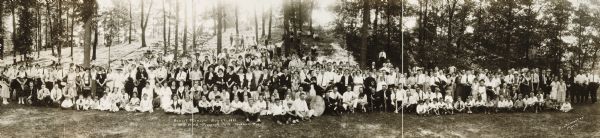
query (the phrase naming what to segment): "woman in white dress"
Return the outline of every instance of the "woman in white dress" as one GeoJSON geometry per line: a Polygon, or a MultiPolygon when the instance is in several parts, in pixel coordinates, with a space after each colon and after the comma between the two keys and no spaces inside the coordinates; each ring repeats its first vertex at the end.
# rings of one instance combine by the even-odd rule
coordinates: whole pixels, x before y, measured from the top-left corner
{"type": "Polygon", "coordinates": [[[562,79],[560,79],[557,91],[557,98],[558,102],[565,102],[566,96],[567,87],[565,81],[562,79]]]}
{"type": "Polygon", "coordinates": [[[74,100],[76,93],[76,88],[75,84],[70,84],[67,88],[67,90],[66,91],[62,91],[64,92],[63,95],[64,99],[61,104],[61,107],[64,109],[69,109],[73,107],[74,105],[74,100]]]}
{"type": "Polygon", "coordinates": [[[0,96],[2,99],[2,104],[8,104],[8,98],[10,98],[10,92],[8,83],[4,79],[0,79],[0,96]]]}
{"type": "Polygon", "coordinates": [[[172,96],[172,92],[170,88],[165,85],[161,85],[159,84],[160,89],[159,87],[158,95],[160,98],[160,106],[164,111],[168,111],[166,110],[171,109],[172,102],[171,100],[172,96]]]}
{"type": "Polygon", "coordinates": [[[558,97],[558,88],[559,90],[560,82],[556,79],[558,79],[558,77],[554,77],[554,78],[551,84],[550,83],[551,88],[550,95],[550,99],[552,99],[556,100],[558,97]]]}

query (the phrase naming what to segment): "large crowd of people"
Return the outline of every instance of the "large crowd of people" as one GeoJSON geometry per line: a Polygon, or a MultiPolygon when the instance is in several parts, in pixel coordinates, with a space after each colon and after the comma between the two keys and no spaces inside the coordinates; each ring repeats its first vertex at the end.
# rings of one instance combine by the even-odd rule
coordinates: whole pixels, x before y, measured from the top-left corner
{"type": "Polygon", "coordinates": [[[572,108],[571,104],[595,103],[600,79],[597,72],[551,74],[549,70],[537,69],[488,70],[484,69],[460,70],[453,67],[426,69],[412,66],[405,74],[397,67],[392,66],[382,53],[376,64],[368,69],[361,69],[356,65],[341,61],[317,60],[318,54],[314,49],[305,54],[296,54],[286,57],[279,57],[277,48],[260,48],[254,47],[225,49],[222,53],[217,54],[213,51],[185,56],[175,60],[162,58],[162,54],[156,53],[133,59],[116,61],[106,66],[97,65],[87,68],[75,64],[61,65],[18,64],[0,68],[0,95],[3,104],[22,104],[71,110],[98,110],[112,112],[124,111],[133,112],[151,112],[158,110],[171,114],[211,114],[218,115],[229,114],[244,115],[247,122],[258,122],[267,117],[274,119],[278,123],[298,123],[322,114],[329,115],[340,115],[361,112],[401,112],[422,115],[438,115],[462,113],[532,112],[553,111],[569,112],[572,108]],[[311,103],[320,99],[324,100],[323,108],[311,103]]]}

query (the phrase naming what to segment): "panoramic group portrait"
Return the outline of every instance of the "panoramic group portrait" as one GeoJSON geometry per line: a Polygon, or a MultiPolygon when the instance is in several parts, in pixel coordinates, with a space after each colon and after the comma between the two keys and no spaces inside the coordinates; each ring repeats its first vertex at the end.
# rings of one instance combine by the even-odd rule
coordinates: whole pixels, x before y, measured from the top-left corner
{"type": "Polygon", "coordinates": [[[288,137],[506,137],[600,137],[600,105],[597,101],[600,88],[600,0],[0,0],[0,138],[58,137],[62,138],[81,137],[288,137]]]}

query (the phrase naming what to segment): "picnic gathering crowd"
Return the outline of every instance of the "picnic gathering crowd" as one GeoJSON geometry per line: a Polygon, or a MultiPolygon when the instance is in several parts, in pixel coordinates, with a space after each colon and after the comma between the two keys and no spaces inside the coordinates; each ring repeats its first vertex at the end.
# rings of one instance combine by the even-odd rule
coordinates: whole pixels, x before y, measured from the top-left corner
{"type": "Polygon", "coordinates": [[[0,68],[0,95],[3,105],[12,103],[46,107],[58,107],[69,110],[97,110],[113,112],[121,111],[136,112],[152,112],[158,109],[170,114],[209,114],[214,115],[233,114],[244,115],[247,122],[260,122],[266,116],[270,116],[278,123],[297,123],[323,114],[330,115],[340,115],[358,112],[402,112],[428,116],[461,113],[535,112],[550,111],[568,112],[572,109],[571,104],[580,104],[595,103],[600,80],[597,72],[567,72],[556,74],[544,69],[527,69],[491,70],[483,69],[459,70],[453,67],[425,69],[413,66],[405,73],[391,64],[383,51],[370,69],[362,69],[348,62],[319,59],[315,48],[304,54],[300,52],[291,56],[280,56],[277,48],[258,48],[254,46],[246,48],[233,48],[218,54],[211,52],[186,56],[176,60],[162,58],[162,54],[147,54],[141,58],[115,61],[109,66],[95,66],[84,68],[75,64],[63,65],[54,63],[48,66],[42,66],[38,64],[17,64],[0,68]]]}

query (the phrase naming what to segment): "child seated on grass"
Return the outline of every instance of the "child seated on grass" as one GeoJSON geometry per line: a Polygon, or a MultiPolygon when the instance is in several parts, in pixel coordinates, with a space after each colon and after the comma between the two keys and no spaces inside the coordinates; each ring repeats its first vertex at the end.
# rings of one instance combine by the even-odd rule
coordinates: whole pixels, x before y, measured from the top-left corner
{"type": "Polygon", "coordinates": [[[104,95],[99,101],[98,99],[98,103],[97,110],[104,111],[108,111],[110,108],[110,101],[108,97],[109,97],[108,95],[104,95]]]}
{"type": "Polygon", "coordinates": [[[517,95],[515,100],[514,101],[513,107],[514,111],[524,111],[525,109],[524,110],[525,106],[525,102],[521,94],[517,95]]]}
{"type": "Polygon", "coordinates": [[[238,96],[234,96],[233,100],[234,99],[230,104],[230,107],[232,111],[233,109],[232,113],[235,114],[240,114],[243,107],[243,105],[241,101],[240,101],[238,96]]]}
{"type": "MultiPolygon", "coordinates": [[[[345,111],[348,112],[354,113],[354,108],[356,108],[358,100],[354,91],[350,91],[350,86],[348,86],[347,90],[349,90],[342,95],[343,99],[343,103],[342,105],[345,111]]],[[[398,101],[400,100],[394,99],[399,102],[395,102],[392,104],[397,104],[402,102],[398,101]]],[[[394,93],[394,98],[396,97],[394,93]]],[[[400,93],[399,91],[398,93],[400,93]]],[[[398,106],[400,106],[399,104],[398,106]]]]}
{"type": "Polygon", "coordinates": [[[475,101],[475,105],[474,106],[476,110],[476,112],[480,112],[485,110],[485,105],[486,103],[481,96],[477,96],[479,97],[476,99],[479,99],[475,101]]]}
{"type": "MultiPolygon", "coordinates": [[[[117,101],[118,99],[117,104],[120,109],[125,109],[125,106],[129,103],[130,97],[125,91],[124,89],[123,91],[120,92],[122,93],[117,93],[117,101]]],[[[137,94],[133,94],[133,96],[137,96],[135,95],[137,94]]],[[[137,91],[135,90],[134,90],[134,93],[137,91]]]]}
{"type": "Polygon", "coordinates": [[[524,100],[525,107],[524,105],[523,111],[531,110],[532,111],[536,111],[536,107],[534,106],[536,106],[537,98],[533,96],[530,94],[531,95],[527,95],[527,96],[524,100]]]}
{"type": "Polygon", "coordinates": [[[185,100],[183,101],[182,106],[181,114],[193,114],[198,113],[198,109],[194,107],[192,99],[190,96],[185,96],[185,100]]]}
{"type": "Polygon", "coordinates": [[[474,100],[472,96],[468,96],[466,104],[467,113],[470,114],[472,114],[474,109],[476,108],[476,102],[475,98],[474,100]]]}
{"type": "Polygon", "coordinates": [[[430,114],[440,115],[440,105],[437,98],[433,98],[433,99],[431,102],[430,100],[427,106],[430,108],[430,114]]]}
{"type": "Polygon", "coordinates": [[[561,104],[555,99],[549,99],[545,101],[544,108],[545,106],[544,110],[560,110],[560,108],[561,104]]]}
{"type": "Polygon", "coordinates": [[[273,120],[279,124],[281,124],[286,121],[285,118],[286,111],[284,109],[284,105],[283,107],[282,102],[281,100],[277,100],[269,107],[269,111],[273,117],[273,120]]]}
{"type": "Polygon", "coordinates": [[[454,104],[454,109],[455,107],[456,112],[460,113],[464,113],[466,110],[466,103],[462,101],[462,99],[461,98],[457,98],[457,100],[454,104]]]}
{"type": "Polygon", "coordinates": [[[89,97],[85,98],[83,106],[83,110],[87,110],[92,109],[92,108],[95,104],[96,103],[93,99],[92,96],[87,96],[89,97]]]}
{"type": "Polygon", "coordinates": [[[216,96],[215,100],[211,101],[210,105],[211,105],[209,110],[210,114],[217,115],[224,114],[221,112],[222,102],[221,98],[220,96],[216,96]]]}
{"type": "Polygon", "coordinates": [[[177,95],[173,95],[171,98],[169,105],[168,103],[169,107],[168,105],[164,110],[166,113],[171,114],[181,114],[181,103],[179,103],[179,97],[177,95]]]}
{"type": "Polygon", "coordinates": [[[285,120],[285,124],[290,124],[290,123],[294,124],[299,122],[299,118],[296,114],[294,108],[293,103],[287,103],[282,101],[283,107],[284,112],[285,110],[285,115],[283,116],[283,120],[285,120]]]}
{"type": "Polygon", "coordinates": [[[79,95],[75,103],[75,106],[76,110],[83,110],[83,105],[84,107],[85,101],[84,103],[85,100],[83,96],[84,95],[79,95]]]}
{"type": "Polygon", "coordinates": [[[72,109],[74,105],[74,98],[75,98],[74,96],[76,93],[74,89],[76,88],[73,88],[74,86],[67,88],[68,89],[67,91],[63,91],[64,93],[63,95],[64,99],[61,104],[61,108],[66,109],[72,109]]]}
{"type": "Polygon", "coordinates": [[[424,116],[428,114],[429,109],[425,101],[419,101],[416,107],[416,112],[419,116],[420,115],[424,116]]]}
{"type": "Polygon", "coordinates": [[[264,116],[269,115],[268,108],[267,110],[268,105],[267,107],[267,103],[264,99],[264,96],[259,96],[258,100],[259,99],[256,103],[257,105],[258,103],[258,108],[259,106],[261,116],[264,116]]]}
{"type": "Polygon", "coordinates": [[[307,103],[305,99],[306,98],[304,93],[301,93],[299,97],[301,97],[294,100],[294,106],[293,104],[294,112],[295,110],[297,116],[302,120],[309,120],[313,117],[314,111],[315,110],[308,109],[308,107],[307,103]]]}
{"type": "Polygon", "coordinates": [[[137,94],[133,94],[133,96],[125,106],[125,108],[124,108],[126,111],[130,112],[137,111],[135,110],[139,107],[140,103],[140,99],[137,96],[137,94]]]}
{"type": "Polygon", "coordinates": [[[544,97],[542,93],[536,95],[535,108],[535,112],[538,113],[538,111],[542,111],[543,107],[544,107],[545,103],[544,97]]]}
{"type": "Polygon", "coordinates": [[[244,106],[244,111],[247,124],[248,123],[252,122],[253,123],[259,123],[261,122],[260,117],[260,108],[256,102],[255,103],[255,99],[252,98],[248,100],[248,103],[245,108],[244,106]]]}
{"type": "Polygon", "coordinates": [[[142,95],[142,99],[140,101],[140,105],[137,110],[137,111],[142,112],[148,112],[152,113],[153,111],[153,106],[152,99],[148,96],[149,95],[145,93],[142,95]]]}
{"type": "Polygon", "coordinates": [[[198,103],[198,109],[200,114],[205,114],[209,113],[211,106],[210,102],[208,101],[206,96],[202,96],[200,101],[198,103]]]}
{"type": "Polygon", "coordinates": [[[228,101],[230,100],[223,100],[221,110],[222,113],[226,115],[233,113],[236,110],[238,109],[233,108],[231,102],[228,101]]]}
{"type": "Polygon", "coordinates": [[[565,101],[560,107],[560,111],[564,112],[568,112],[572,110],[572,107],[570,102],[569,101],[565,101]]]}
{"type": "Polygon", "coordinates": [[[441,102],[442,106],[442,108],[443,114],[447,114],[445,115],[449,114],[453,115],[454,113],[454,106],[452,102],[450,101],[452,100],[444,100],[447,102],[441,102]]]}
{"type": "Polygon", "coordinates": [[[496,112],[507,112],[509,111],[511,106],[512,106],[512,102],[511,102],[503,96],[500,96],[500,100],[498,101],[497,108],[496,112]]]}
{"type": "Polygon", "coordinates": [[[491,113],[496,111],[497,103],[496,99],[490,99],[492,100],[488,100],[485,104],[484,106],[485,114],[491,114],[491,113]]]}

